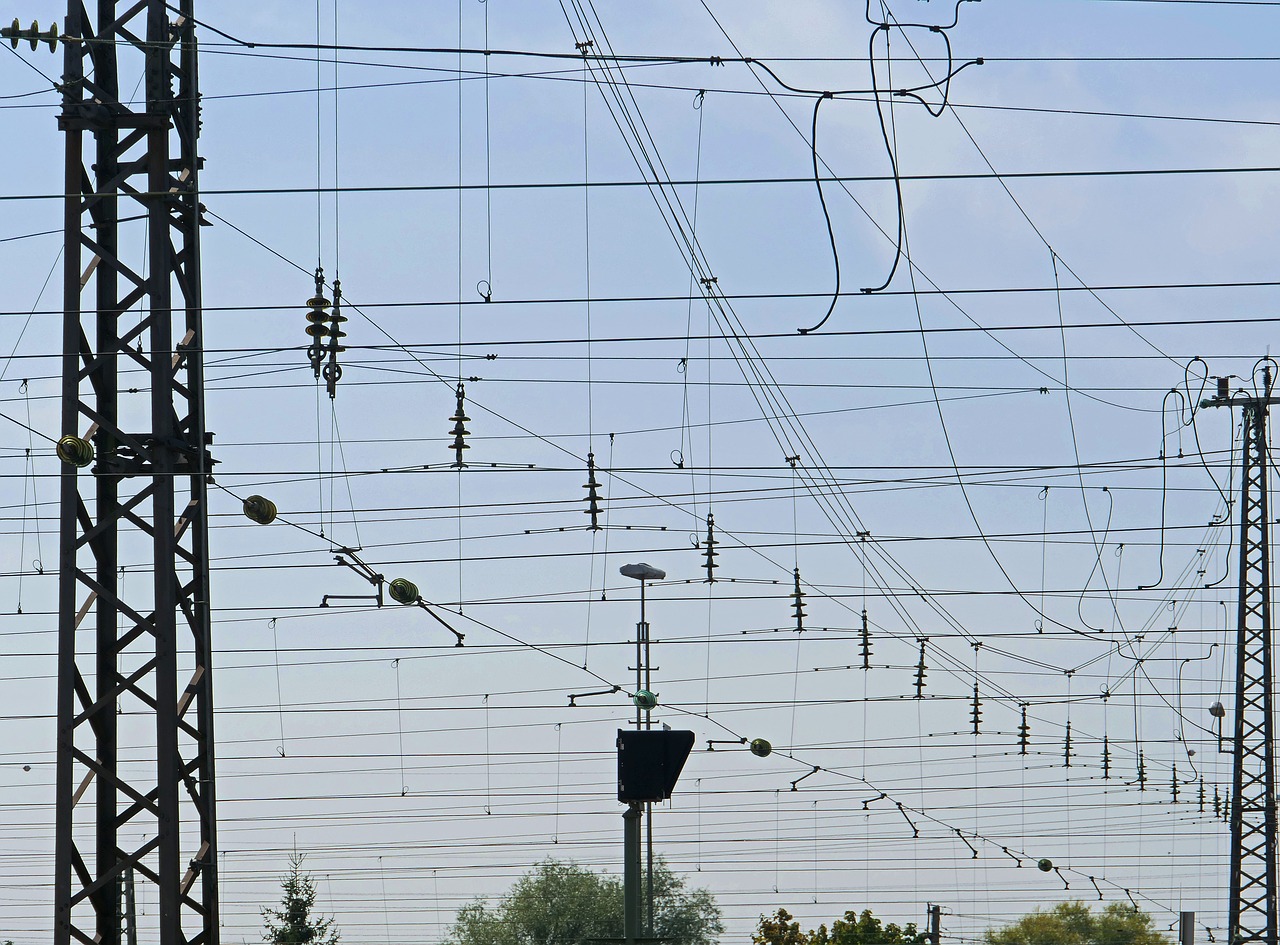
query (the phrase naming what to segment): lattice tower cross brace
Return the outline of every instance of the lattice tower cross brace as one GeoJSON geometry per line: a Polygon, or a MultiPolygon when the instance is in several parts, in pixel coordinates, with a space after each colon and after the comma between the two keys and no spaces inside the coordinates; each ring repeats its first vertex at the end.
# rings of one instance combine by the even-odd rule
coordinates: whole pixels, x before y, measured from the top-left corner
{"type": "Polygon", "coordinates": [[[1263,392],[1228,393],[1227,378],[1219,378],[1217,396],[1202,402],[1201,406],[1239,406],[1242,411],[1243,436],[1241,470],[1236,699],[1234,720],[1229,921],[1229,944],[1277,945],[1275,747],[1273,723],[1273,683],[1271,637],[1268,491],[1269,455],[1266,425],[1269,405],[1280,403],[1280,399],[1270,396],[1273,382],[1269,367],[1263,373],[1263,392]]]}
{"type": "Polygon", "coordinates": [[[145,901],[159,904],[140,918],[142,940],[159,945],[217,945],[219,936],[207,532],[210,435],[205,430],[197,150],[200,119],[192,0],[70,1],[65,26],[62,127],[66,140],[62,433],[91,439],[96,457],[88,469],[65,463],[61,472],[59,589],[54,944],[119,945],[121,877],[131,869],[145,901]],[[120,562],[139,563],[126,575],[117,574],[120,562]],[[140,101],[131,93],[140,74],[143,81],[140,101]]]}

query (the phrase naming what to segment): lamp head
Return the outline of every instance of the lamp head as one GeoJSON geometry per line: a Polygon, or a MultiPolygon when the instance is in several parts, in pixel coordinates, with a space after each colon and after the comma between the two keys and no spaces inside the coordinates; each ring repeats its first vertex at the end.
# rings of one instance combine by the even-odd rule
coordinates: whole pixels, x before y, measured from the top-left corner
{"type": "Polygon", "coordinates": [[[663,580],[666,576],[666,572],[646,563],[625,564],[618,570],[621,575],[642,581],[663,580]]]}

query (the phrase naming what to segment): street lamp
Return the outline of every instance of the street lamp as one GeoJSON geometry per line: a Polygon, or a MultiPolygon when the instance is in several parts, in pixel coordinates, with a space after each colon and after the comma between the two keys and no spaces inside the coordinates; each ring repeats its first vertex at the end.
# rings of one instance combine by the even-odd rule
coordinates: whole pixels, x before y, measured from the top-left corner
{"type": "MultiPolygon", "coordinates": [[[[653,934],[654,893],[653,888],[653,833],[651,804],[632,803],[624,817],[626,844],[624,871],[625,937],[633,942],[639,928],[639,819],[642,808],[646,814],[647,852],[647,890],[646,931],[650,938],[653,934]]],[[[650,713],[658,702],[651,688],[650,645],[649,626],[646,619],[646,586],[649,581],[666,579],[666,572],[646,563],[624,564],[619,570],[620,575],[640,581],[640,614],[636,637],[636,688],[633,698],[636,708],[636,728],[648,730],[652,727],[650,713]]]]}
{"type": "Polygon", "coordinates": [[[656,705],[656,696],[652,693],[651,679],[649,626],[646,620],[646,586],[649,581],[666,579],[666,572],[646,563],[624,564],[619,570],[620,575],[640,581],[640,617],[637,625],[636,648],[636,687],[633,699],[636,706],[636,727],[647,729],[651,728],[650,712],[656,705]]]}

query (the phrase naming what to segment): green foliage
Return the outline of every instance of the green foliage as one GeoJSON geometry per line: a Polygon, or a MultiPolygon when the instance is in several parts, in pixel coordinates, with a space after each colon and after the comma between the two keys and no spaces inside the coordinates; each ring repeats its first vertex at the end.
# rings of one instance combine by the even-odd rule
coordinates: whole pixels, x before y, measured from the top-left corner
{"type": "MultiPolygon", "coordinates": [[[[623,926],[623,888],[620,879],[600,875],[577,865],[548,859],[520,879],[493,907],[481,899],[462,907],[447,940],[450,945],[583,945],[593,939],[621,937],[623,926]]],[[[659,859],[654,869],[655,935],[675,945],[713,945],[723,929],[719,910],[709,892],[701,889],[687,889],[684,880],[676,876],[659,859]]]]}
{"type": "Polygon", "coordinates": [[[929,941],[928,933],[920,932],[914,923],[908,923],[901,927],[894,923],[884,924],[867,909],[858,914],[850,909],[841,919],[834,920],[829,935],[825,926],[821,926],[811,939],[812,945],[926,945],[929,941]]]}
{"type": "Polygon", "coordinates": [[[802,931],[798,922],[793,921],[793,917],[785,908],[778,908],[775,913],[769,916],[761,916],[757,928],[752,937],[753,945],[808,945],[810,936],[802,931]]]}
{"type": "Polygon", "coordinates": [[[263,939],[271,945],[338,945],[341,936],[330,927],[335,923],[332,917],[326,919],[311,914],[317,894],[311,875],[302,872],[303,855],[294,853],[290,858],[289,872],[281,878],[282,898],[280,909],[261,908],[265,929],[263,939]]]}
{"type": "Polygon", "coordinates": [[[929,940],[927,934],[919,931],[913,922],[901,927],[892,923],[885,925],[867,909],[860,913],[850,910],[832,923],[830,929],[825,925],[805,933],[787,910],[780,908],[770,916],[761,916],[752,940],[755,945],[925,945],[929,940]]]}
{"type": "Polygon", "coordinates": [[[1036,910],[1005,928],[987,930],[984,941],[990,945],[1167,945],[1167,939],[1152,927],[1152,918],[1145,913],[1117,903],[1108,904],[1100,913],[1094,913],[1083,902],[1062,902],[1049,911],[1036,910]]]}

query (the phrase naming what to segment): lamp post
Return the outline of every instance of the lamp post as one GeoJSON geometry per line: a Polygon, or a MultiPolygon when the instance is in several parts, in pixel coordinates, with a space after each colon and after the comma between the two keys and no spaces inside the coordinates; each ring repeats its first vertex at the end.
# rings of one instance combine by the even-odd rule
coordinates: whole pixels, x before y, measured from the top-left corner
{"type": "MultiPolygon", "coordinates": [[[[645,815],[647,856],[645,931],[648,938],[653,936],[654,897],[653,890],[653,832],[651,803],[633,802],[624,816],[624,919],[625,934],[629,942],[634,941],[639,925],[639,821],[642,810],[645,815]]],[[[619,569],[620,575],[640,581],[640,613],[636,637],[636,690],[633,697],[636,707],[636,728],[648,730],[652,728],[651,711],[656,705],[656,698],[652,692],[649,625],[646,619],[646,586],[649,581],[665,579],[667,572],[646,563],[625,564],[619,569]]]]}
{"type": "Polygon", "coordinates": [[[636,692],[633,700],[636,705],[636,728],[650,729],[652,724],[649,713],[656,704],[651,685],[650,647],[649,626],[646,619],[646,586],[649,581],[665,579],[667,572],[646,563],[624,564],[619,570],[621,575],[640,581],[640,616],[637,624],[636,647],[636,692]]]}

